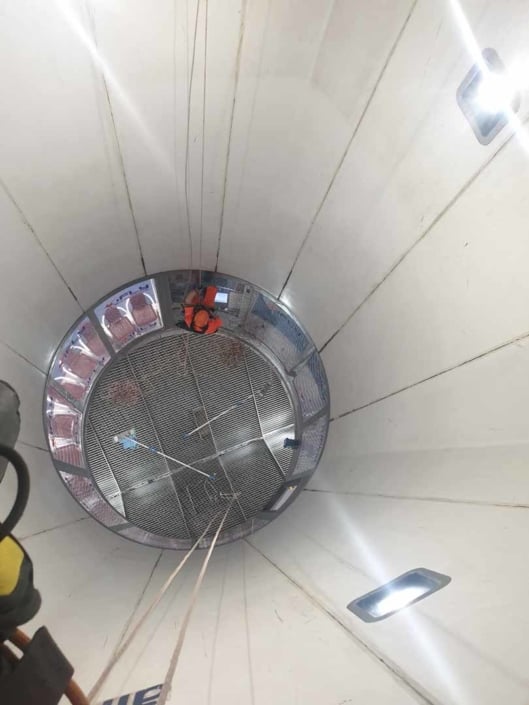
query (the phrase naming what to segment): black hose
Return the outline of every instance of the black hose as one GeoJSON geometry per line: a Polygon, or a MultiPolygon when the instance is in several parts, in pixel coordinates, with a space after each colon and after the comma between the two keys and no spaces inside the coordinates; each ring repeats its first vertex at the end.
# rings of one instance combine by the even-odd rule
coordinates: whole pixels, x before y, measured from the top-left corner
{"type": "Polygon", "coordinates": [[[18,452],[11,448],[0,444],[0,456],[6,458],[16,471],[18,484],[16,498],[9,514],[4,522],[0,522],[0,541],[12,532],[22,515],[26,507],[29,498],[30,482],[29,472],[26,464],[24,460],[18,452]]]}

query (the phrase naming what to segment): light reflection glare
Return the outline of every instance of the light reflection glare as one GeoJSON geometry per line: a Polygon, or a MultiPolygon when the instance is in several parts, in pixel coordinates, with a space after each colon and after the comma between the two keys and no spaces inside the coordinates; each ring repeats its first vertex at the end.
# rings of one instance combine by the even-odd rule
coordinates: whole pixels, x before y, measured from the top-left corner
{"type": "MultiPolygon", "coordinates": [[[[464,42],[466,48],[472,59],[483,75],[483,84],[494,85],[495,75],[490,70],[483,57],[482,52],[468,20],[458,0],[449,0],[453,15],[464,42]],[[488,83],[492,78],[493,84],[488,83]]],[[[516,133],[519,142],[525,151],[529,154],[529,138],[520,120],[512,109],[511,102],[505,103],[506,107],[502,110],[506,116],[511,129],[516,133]]],[[[512,82],[513,76],[519,78],[523,76],[523,84],[515,84],[518,91],[527,84],[527,73],[523,74],[523,69],[527,67],[527,62],[519,59],[511,70],[506,71],[508,76],[507,83],[512,82]]],[[[498,91],[491,91],[488,86],[485,90],[485,98],[486,103],[492,100],[498,100],[498,91]],[[495,99],[490,97],[495,93],[495,99]]],[[[500,90],[504,97],[507,90],[504,83],[500,90]]]]}
{"type": "Polygon", "coordinates": [[[481,111],[492,114],[509,111],[517,92],[517,89],[507,76],[506,77],[491,73],[487,77],[482,80],[479,86],[475,99],[476,102],[481,111]]]}
{"type": "Polygon", "coordinates": [[[379,617],[404,608],[427,591],[425,587],[411,586],[393,591],[388,595],[376,603],[370,611],[376,616],[379,617]]]}
{"type": "Polygon", "coordinates": [[[56,7],[74,34],[87,50],[96,66],[101,72],[107,84],[134,125],[145,145],[158,164],[172,179],[176,179],[174,165],[168,157],[167,151],[162,149],[148,128],[144,119],[117,79],[113,71],[92,37],[82,23],[78,16],[74,13],[67,0],[55,0],[56,7]]]}

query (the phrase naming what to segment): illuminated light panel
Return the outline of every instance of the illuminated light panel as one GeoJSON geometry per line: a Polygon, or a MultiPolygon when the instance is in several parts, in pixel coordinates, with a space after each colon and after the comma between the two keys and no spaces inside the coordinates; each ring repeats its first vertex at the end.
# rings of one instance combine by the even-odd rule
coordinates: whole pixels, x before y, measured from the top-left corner
{"type": "Polygon", "coordinates": [[[423,568],[419,568],[407,572],[382,586],[351,602],[347,607],[352,612],[366,622],[380,621],[417,602],[446,586],[451,581],[451,577],[423,568]]]}
{"type": "Polygon", "coordinates": [[[472,66],[457,90],[457,102],[479,142],[484,145],[489,144],[503,128],[511,122],[514,115],[520,108],[520,97],[519,88],[512,73],[508,72],[494,49],[484,49],[479,61],[472,66]]]}
{"type": "Polygon", "coordinates": [[[478,108],[485,113],[495,114],[509,110],[516,99],[517,89],[508,76],[503,76],[489,72],[489,74],[483,77],[478,86],[474,99],[478,108]]]}

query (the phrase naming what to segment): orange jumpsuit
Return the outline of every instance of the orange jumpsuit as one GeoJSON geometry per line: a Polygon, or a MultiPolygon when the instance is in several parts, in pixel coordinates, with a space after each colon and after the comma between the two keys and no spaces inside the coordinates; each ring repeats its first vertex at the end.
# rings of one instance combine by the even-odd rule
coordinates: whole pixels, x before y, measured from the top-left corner
{"type": "Polygon", "coordinates": [[[186,296],[183,308],[184,310],[184,320],[187,327],[197,333],[209,334],[213,334],[221,327],[222,323],[221,319],[214,315],[214,307],[217,290],[216,286],[207,286],[203,295],[202,295],[195,289],[186,296]]]}

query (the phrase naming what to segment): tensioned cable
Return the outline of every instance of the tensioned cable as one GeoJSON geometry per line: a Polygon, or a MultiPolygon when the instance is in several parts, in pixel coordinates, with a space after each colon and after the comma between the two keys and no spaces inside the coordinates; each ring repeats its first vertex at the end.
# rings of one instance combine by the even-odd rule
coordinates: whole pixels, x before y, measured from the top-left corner
{"type": "Polygon", "coordinates": [[[233,497],[216,532],[205,558],[201,569],[194,586],[189,606],[182,623],[177,643],[174,651],[165,677],[163,686],[158,700],[157,705],[165,705],[170,692],[174,675],[182,649],[187,629],[194,606],[212,553],[227,516],[236,498],[233,497]]]}
{"type": "Polygon", "coordinates": [[[187,222],[188,228],[188,233],[190,249],[190,269],[193,265],[193,251],[191,225],[190,218],[189,197],[188,190],[189,168],[189,146],[190,128],[191,108],[192,90],[194,74],[194,70],[196,51],[196,45],[200,0],[197,0],[194,31],[192,58],[190,75],[188,93],[186,136],[185,166],[184,183],[187,222]]]}
{"type": "Polygon", "coordinates": [[[117,646],[107,665],[88,694],[88,700],[91,704],[118,661],[129,646],[141,627],[163,597],[173,582],[176,577],[195,550],[210,528],[215,519],[220,515],[219,511],[211,520],[204,531],[165,582],[153,600],[144,613],[140,618],[128,636],[122,644],[117,646]]]}

